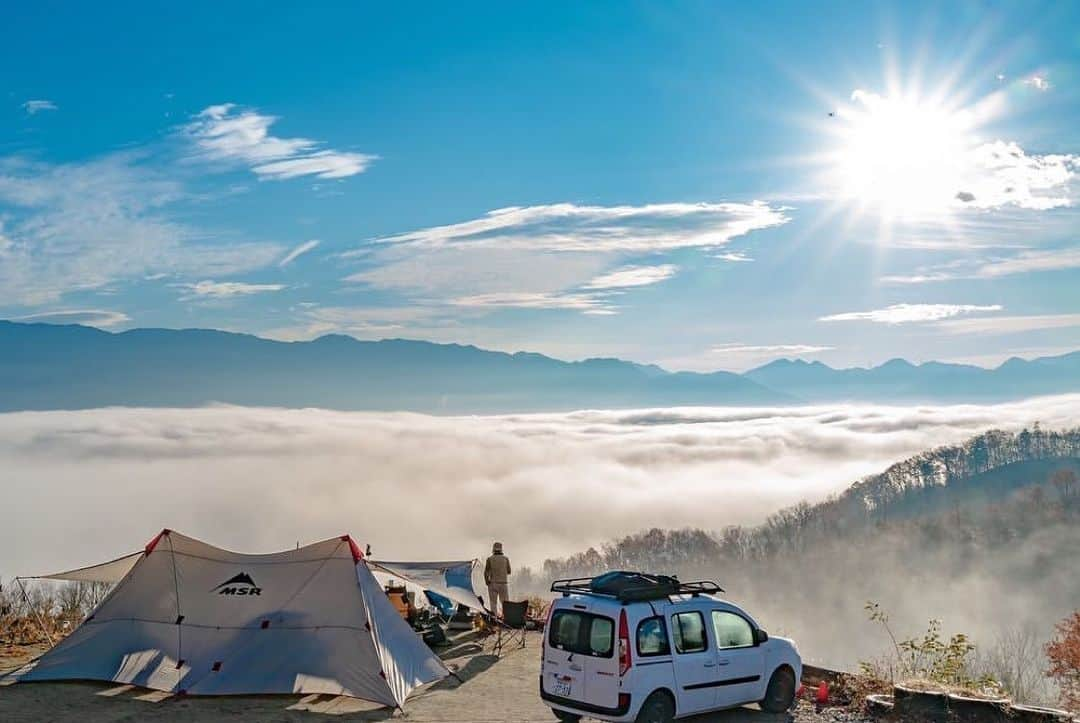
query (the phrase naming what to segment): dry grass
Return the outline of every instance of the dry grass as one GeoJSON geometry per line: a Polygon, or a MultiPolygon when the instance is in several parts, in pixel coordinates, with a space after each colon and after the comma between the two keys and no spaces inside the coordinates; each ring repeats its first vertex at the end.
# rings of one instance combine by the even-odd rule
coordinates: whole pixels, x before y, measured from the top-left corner
{"type": "Polygon", "coordinates": [[[102,583],[59,583],[23,581],[22,586],[14,581],[0,584],[0,644],[13,645],[30,645],[55,642],[77,627],[91,610],[95,608],[109,591],[110,586],[102,583]]]}

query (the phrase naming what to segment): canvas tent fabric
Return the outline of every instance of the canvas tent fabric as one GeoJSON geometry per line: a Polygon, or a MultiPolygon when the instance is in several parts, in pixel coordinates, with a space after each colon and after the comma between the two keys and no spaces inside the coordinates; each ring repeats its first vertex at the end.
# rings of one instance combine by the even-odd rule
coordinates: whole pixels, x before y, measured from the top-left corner
{"type": "Polygon", "coordinates": [[[145,553],[136,552],[105,563],[61,572],[35,576],[35,579],[46,579],[81,582],[119,583],[145,553]]]}
{"type": "Polygon", "coordinates": [[[477,610],[485,610],[484,605],[475,592],[472,585],[473,572],[477,564],[477,560],[455,561],[420,562],[384,561],[369,561],[372,569],[390,576],[400,578],[424,589],[433,591],[455,602],[477,610]]]}
{"type": "Polygon", "coordinates": [[[20,681],[69,680],[103,680],[192,695],[253,694],[327,694],[352,696],[399,708],[413,688],[446,677],[450,672],[396,612],[372,574],[355,543],[346,535],[285,552],[263,555],[232,553],[169,530],[163,532],[137,559],[110,594],[74,632],[17,675],[20,681]]]}

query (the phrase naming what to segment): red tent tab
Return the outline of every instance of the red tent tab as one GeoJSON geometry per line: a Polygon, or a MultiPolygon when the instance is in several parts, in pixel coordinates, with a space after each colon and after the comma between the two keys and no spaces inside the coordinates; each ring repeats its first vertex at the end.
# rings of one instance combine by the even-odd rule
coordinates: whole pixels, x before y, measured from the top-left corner
{"type": "Polygon", "coordinates": [[[363,559],[363,554],[359,547],[350,535],[343,535],[340,539],[349,543],[350,550],[353,556],[354,562],[358,562],[363,559]]]}
{"type": "Polygon", "coordinates": [[[145,547],[145,554],[148,555],[152,553],[162,538],[170,533],[170,530],[166,528],[156,535],[145,547]]]}

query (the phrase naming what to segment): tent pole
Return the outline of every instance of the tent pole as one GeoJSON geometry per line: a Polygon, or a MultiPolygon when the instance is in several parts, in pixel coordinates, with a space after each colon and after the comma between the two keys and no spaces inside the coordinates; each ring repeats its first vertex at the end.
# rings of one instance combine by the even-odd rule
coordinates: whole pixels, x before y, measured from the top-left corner
{"type": "Polygon", "coordinates": [[[32,609],[41,629],[49,643],[50,647],[55,644],[45,625],[40,613],[32,604],[29,598],[21,578],[17,577],[14,579],[19,586],[24,600],[28,608],[32,609]]]}

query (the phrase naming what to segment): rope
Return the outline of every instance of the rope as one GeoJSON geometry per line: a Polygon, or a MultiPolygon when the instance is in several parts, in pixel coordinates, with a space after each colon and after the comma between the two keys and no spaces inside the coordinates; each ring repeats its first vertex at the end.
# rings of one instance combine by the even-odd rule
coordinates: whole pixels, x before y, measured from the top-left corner
{"type": "Polygon", "coordinates": [[[21,578],[16,577],[15,580],[19,586],[24,600],[27,605],[27,607],[32,609],[39,624],[41,629],[49,643],[50,647],[54,645],[54,641],[48,631],[40,612],[36,607],[32,605],[25,588],[22,582],[21,578]]]}

